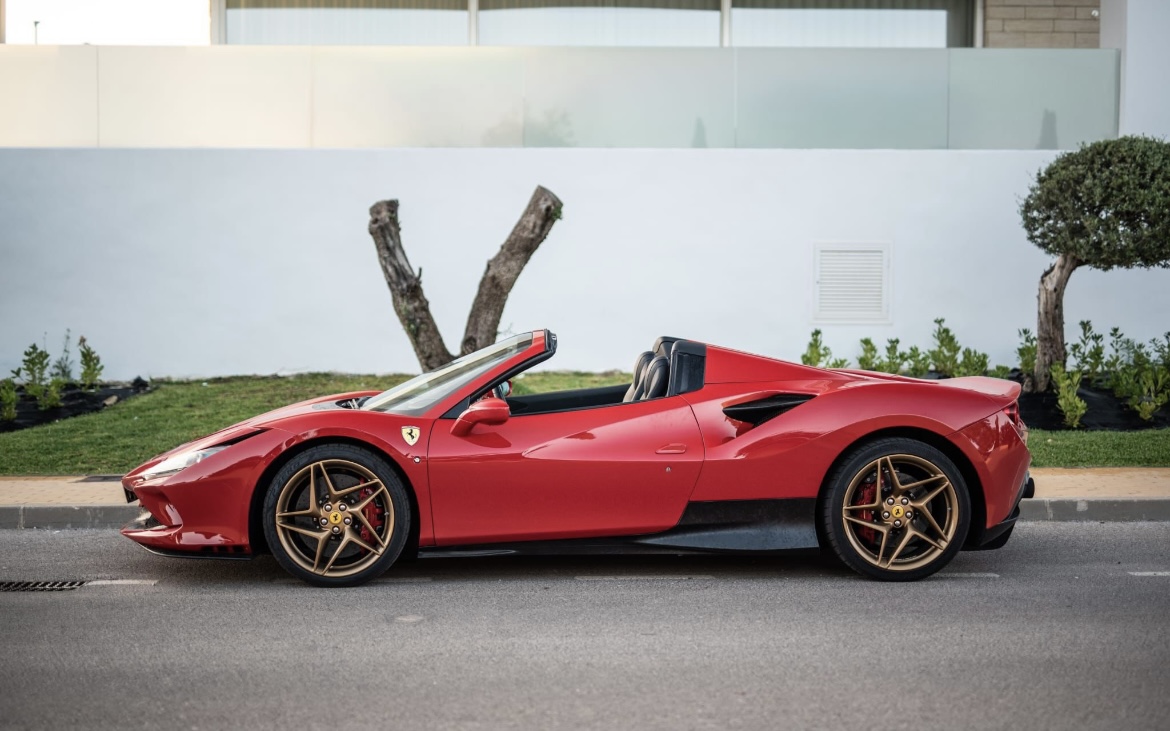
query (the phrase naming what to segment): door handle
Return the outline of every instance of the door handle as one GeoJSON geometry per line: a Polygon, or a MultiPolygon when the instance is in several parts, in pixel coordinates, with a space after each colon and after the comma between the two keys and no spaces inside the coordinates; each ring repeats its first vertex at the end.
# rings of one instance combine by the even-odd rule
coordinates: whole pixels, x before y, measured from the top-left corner
{"type": "Polygon", "coordinates": [[[664,455],[669,454],[682,454],[686,452],[687,448],[685,444],[677,443],[671,443],[663,446],[656,450],[656,454],[664,455]]]}

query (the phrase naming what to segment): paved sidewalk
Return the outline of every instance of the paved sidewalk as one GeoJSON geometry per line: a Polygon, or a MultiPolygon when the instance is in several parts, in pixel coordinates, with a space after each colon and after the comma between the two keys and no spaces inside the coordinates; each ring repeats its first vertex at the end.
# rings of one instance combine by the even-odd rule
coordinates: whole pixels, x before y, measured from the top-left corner
{"type": "MultiPolygon", "coordinates": [[[[1021,505],[1021,520],[1114,521],[1156,520],[1170,522],[1170,468],[1107,468],[1053,469],[1032,470],[1036,485],[1036,496],[1021,505]]],[[[75,528],[120,526],[133,519],[141,511],[137,504],[126,504],[119,481],[99,481],[81,476],[48,476],[44,477],[0,477],[0,528],[75,528]]]]}

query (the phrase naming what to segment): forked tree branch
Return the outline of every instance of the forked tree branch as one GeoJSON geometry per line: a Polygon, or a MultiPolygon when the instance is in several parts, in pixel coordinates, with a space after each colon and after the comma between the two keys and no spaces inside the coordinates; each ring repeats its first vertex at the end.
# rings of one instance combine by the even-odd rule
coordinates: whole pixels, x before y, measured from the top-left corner
{"type": "MultiPolygon", "coordinates": [[[[496,255],[489,260],[470,311],[460,350],[464,355],[495,342],[506,301],[521,272],[561,216],[563,202],[543,186],[537,186],[525,210],[496,255]]],[[[421,284],[421,269],[417,274],[409,263],[402,243],[397,200],[379,201],[370,208],[369,232],[374,241],[383,275],[391,292],[394,309],[410,340],[423,371],[433,370],[453,360],[454,356],[447,349],[432,315],[421,284]]]]}

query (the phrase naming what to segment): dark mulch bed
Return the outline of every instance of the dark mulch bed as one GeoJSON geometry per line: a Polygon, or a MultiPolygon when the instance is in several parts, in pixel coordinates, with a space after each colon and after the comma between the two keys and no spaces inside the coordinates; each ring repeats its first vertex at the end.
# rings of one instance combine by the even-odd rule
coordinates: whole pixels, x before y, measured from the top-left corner
{"type": "Polygon", "coordinates": [[[131,383],[116,383],[104,384],[94,391],[84,391],[76,384],[67,384],[62,394],[62,407],[45,410],[41,410],[34,399],[24,394],[23,387],[18,387],[19,400],[17,404],[17,415],[15,421],[0,421],[0,433],[27,428],[87,413],[99,411],[112,404],[150,390],[149,384],[141,378],[137,378],[131,383]]]}
{"type": "MultiPolygon", "coordinates": [[[[1170,427],[1170,414],[1167,406],[1160,409],[1149,422],[1142,420],[1137,413],[1109,392],[1082,386],[1078,391],[1078,396],[1086,402],[1087,410],[1081,421],[1081,430],[1128,431],[1170,427]]],[[[1063,415],[1059,409],[1057,396],[1054,392],[1022,394],[1019,400],[1022,421],[1031,428],[1046,430],[1065,430],[1063,415]]]]}

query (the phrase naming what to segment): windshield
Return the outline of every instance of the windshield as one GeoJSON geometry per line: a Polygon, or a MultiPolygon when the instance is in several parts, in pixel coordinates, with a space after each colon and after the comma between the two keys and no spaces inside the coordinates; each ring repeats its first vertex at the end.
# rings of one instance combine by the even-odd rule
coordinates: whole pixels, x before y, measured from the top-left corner
{"type": "Polygon", "coordinates": [[[419,416],[423,414],[432,407],[473,380],[528,348],[534,342],[532,333],[517,335],[462,357],[436,370],[423,374],[371,398],[362,405],[361,410],[419,416]]]}

